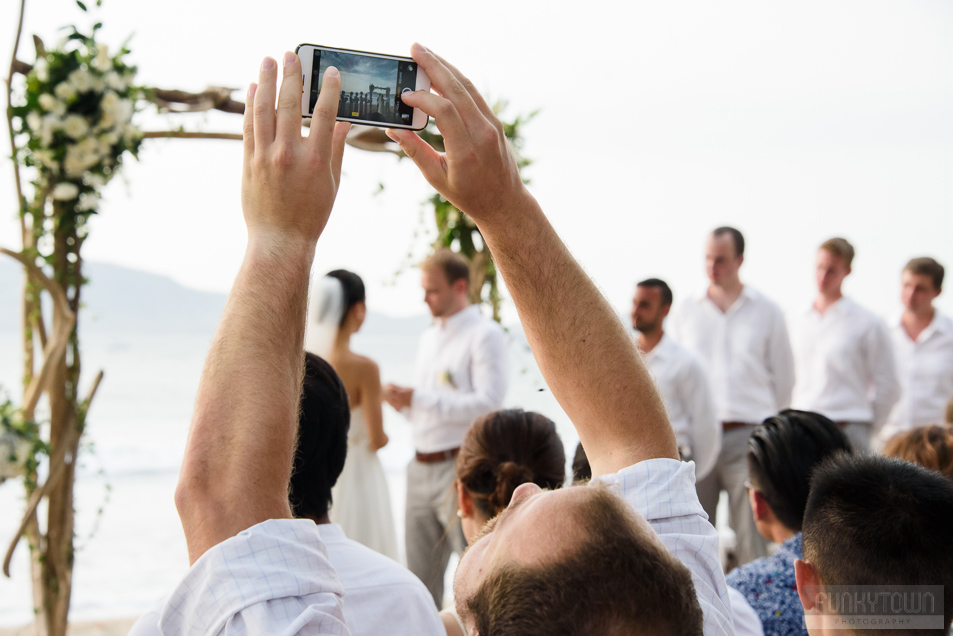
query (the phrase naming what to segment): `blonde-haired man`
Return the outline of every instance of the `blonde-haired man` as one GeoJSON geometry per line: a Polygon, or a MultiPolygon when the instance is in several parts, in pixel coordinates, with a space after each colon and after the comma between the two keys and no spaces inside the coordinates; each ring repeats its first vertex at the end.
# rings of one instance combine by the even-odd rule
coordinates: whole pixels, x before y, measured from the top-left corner
{"type": "Polygon", "coordinates": [[[793,408],[821,413],[840,425],[856,450],[866,450],[870,445],[871,437],[883,426],[900,392],[890,334],[885,322],[874,314],[843,295],[842,288],[844,280],[850,273],[855,252],[853,246],[844,238],[832,238],[821,245],[817,253],[816,268],[817,295],[811,307],[802,317],[796,333],[796,381],[793,400],[793,408]]]}

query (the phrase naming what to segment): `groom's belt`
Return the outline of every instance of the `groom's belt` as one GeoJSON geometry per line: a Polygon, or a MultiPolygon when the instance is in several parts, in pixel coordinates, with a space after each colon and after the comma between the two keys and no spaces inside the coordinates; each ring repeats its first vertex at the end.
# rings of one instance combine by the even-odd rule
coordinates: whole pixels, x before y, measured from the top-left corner
{"type": "Polygon", "coordinates": [[[454,458],[459,453],[460,449],[459,447],[452,449],[431,453],[416,452],[416,461],[423,463],[436,463],[446,461],[454,458]]]}

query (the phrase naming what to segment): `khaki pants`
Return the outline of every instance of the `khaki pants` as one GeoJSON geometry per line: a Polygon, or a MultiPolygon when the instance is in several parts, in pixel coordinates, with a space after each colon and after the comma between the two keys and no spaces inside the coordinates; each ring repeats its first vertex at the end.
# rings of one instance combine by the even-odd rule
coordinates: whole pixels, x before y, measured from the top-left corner
{"type": "Polygon", "coordinates": [[[438,609],[443,609],[444,580],[450,555],[453,551],[462,552],[465,546],[462,528],[456,515],[457,499],[454,489],[456,459],[452,458],[447,460],[433,463],[422,463],[414,459],[408,467],[405,527],[406,533],[406,552],[408,568],[422,581],[431,594],[438,609]]]}
{"type": "Polygon", "coordinates": [[[727,490],[729,501],[729,525],[737,535],[737,547],[736,552],[740,565],[761,557],[767,556],[767,541],[760,535],[755,524],[744,482],[748,479],[747,460],[747,440],[755,427],[752,425],[725,431],[722,437],[722,446],[715,466],[709,475],[697,483],[697,491],[700,502],[707,513],[712,524],[716,524],[718,502],[721,490],[727,490]]]}

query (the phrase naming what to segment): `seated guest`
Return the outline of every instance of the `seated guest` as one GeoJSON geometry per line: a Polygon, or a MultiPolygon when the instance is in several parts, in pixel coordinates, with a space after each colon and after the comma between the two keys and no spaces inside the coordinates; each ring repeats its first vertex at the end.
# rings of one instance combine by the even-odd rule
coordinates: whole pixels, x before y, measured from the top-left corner
{"type": "MultiPolygon", "coordinates": [[[[680,462],[675,436],[653,382],[618,315],[569,252],[522,181],[502,125],[468,78],[424,47],[415,44],[411,52],[438,92],[406,92],[401,100],[432,115],[444,137],[445,153],[439,153],[411,130],[388,130],[434,188],[476,222],[511,295],[544,378],[579,433],[593,469],[594,486],[544,491],[532,482],[517,487],[507,508],[484,528],[461,559],[454,578],[455,604],[468,634],[472,635],[732,634],[727,587],[718,559],[718,537],[697,500],[692,464],[680,462]]],[[[250,88],[245,112],[242,205],[249,236],[245,255],[203,369],[175,498],[192,566],[161,612],[164,630],[182,633],[265,633],[350,634],[344,619],[344,592],[313,522],[293,518],[287,494],[294,453],[302,370],[306,291],[317,242],[325,228],[338,187],[347,125],[335,124],[341,76],[334,67],[327,68],[307,139],[301,137],[301,65],[295,54],[286,54],[277,110],[277,63],[267,58],[260,68],[260,86],[250,88]]]]}
{"type": "MultiPolygon", "coordinates": [[[[836,624],[838,616],[830,613],[822,614],[817,595],[818,586],[911,586],[943,586],[942,602],[937,598],[936,609],[943,608],[942,624],[933,629],[897,629],[888,633],[915,636],[927,634],[947,634],[953,619],[953,552],[950,548],[950,529],[953,525],[953,482],[942,475],[906,461],[878,456],[856,456],[836,455],[819,465],[813,476],[803,524],[803,558],[794,562],[798,589],[810,635],[843,634],[843,624],[836,624]]],[[[924,603],[920,610],[927,613],[930,608],[924,603]]]]}
{"type": "MultiPolygon", "coordinates": [[[[519,410],[505,410],[492,413],[476,421],[467,432],[456,461],[456,486],[459,505],[458,514],[467,543],[476,536],[486,523],[505,509],[517,487],[525,483],[533,483],[544,489],[554,490],[562,487],[565,481],[565,450],[552,421],[541,414],[519,410]]],[[[451,609],[440,613],[449,636],[465,636],[464,628],[456,611],[451,609]]]]}
{"type": "Polygon", "coordinates": [[[898,434],[889,439],[882,453],[888,457],[894,457],[918,464],[926,468],[940,472],[949,478],[953,480],[953,428],[936,426],[925,426],[915,428],[898,434]]]}
{"type": "Polygon", "coordinates": [[[806,634],[803,612],[798,597],[795,584],[794,560],[801,558],[801,525],[809,491],[811,472],[824,458],[837,452],[851,452],[850,442],[840,428],[827,418],[815,413],[792,410],[786,410],[766,420],[754,430],[748,442],[747,460],[749,480],[746,484],[753,517],[760,534],[770,541],[781,544],[776,554],[753,561],[734,570],[727,577],[728,584],[742,593],[761,620],[765,634],[782,636],[806,634]]]}
{"type": "MultiPolygon", "coordinates": [[[[306,353],[297,446],[290,484],[289,498],[294,517],[315,522],[314,530],[327,549],[328,559],[336,572],[346,597],[343,613],[352,636],[390,634],[442,636],[443,629],[430,595],[423,583],[404,567],[362,544],[347,538],[341,526],[330,522],[328,514],[332,499],[332,489],[343,470],[348,447],[349,411],[348,395],[340,378],[326,361],[310,353],[306,353]]],[[[161,608],[142,616],[130,632],[130,636],[146,636],[164,633],[159,622],[161,608]]]]}

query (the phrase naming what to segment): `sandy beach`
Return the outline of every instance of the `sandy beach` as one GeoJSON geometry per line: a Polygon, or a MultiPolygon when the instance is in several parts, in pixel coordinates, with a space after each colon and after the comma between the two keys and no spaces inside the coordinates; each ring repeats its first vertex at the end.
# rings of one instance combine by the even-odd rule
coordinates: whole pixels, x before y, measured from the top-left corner
{"type": "MultiPolygon", "coordinates": [[[[135,622],[136,618],[124,619],[70,623],[67,633],[71,636],[124,636],[135,622]]],[[[0,628],[0,636],[33,636],[32,624],[19,627],[11,628],[0,628]]]]}

